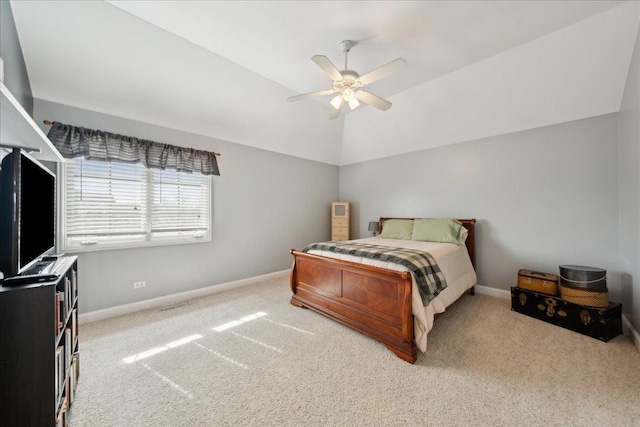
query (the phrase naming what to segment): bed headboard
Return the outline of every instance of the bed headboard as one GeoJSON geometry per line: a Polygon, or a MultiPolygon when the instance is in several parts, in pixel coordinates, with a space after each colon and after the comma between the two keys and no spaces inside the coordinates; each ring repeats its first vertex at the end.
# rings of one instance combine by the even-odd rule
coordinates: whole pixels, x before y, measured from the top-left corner
{"type": "MultiPolygon", "coordinates": [[[[476,264],[475,261],[475,227],[476,219],[458,219],[462,224],[468,231],[468,235],[467,239],[465,243],[468,252],[472,263],[475,269],[476,264]]],[[[379,228],[378,232],[382,232],[382,227],[384,222],[389,219],[415,219],[413,218],[389,218],[381,217],[379,220],[379,228]]]]}

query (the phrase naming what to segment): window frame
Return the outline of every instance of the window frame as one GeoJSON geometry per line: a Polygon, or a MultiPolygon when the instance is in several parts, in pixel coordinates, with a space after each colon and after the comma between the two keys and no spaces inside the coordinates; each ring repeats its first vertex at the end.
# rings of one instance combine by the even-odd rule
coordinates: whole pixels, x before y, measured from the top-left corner
{"type": "MultiPolygon", "coordinates": [[[[56,183],[57,199],[57,230],[56,243],[58,252],[67,253],[78,253],[151,247],[205,243],[213,241],[211,232],[212,224],[212,180],[210,175],[202,175],[206,178],[205,203],[207,217],[206,221],[207,229],[202,237],[189,236],[177,237],[164,237],[153,239],[151,234],[151,217],[152,213],[150,207],[153,194],[153,188],[150,184],[152,180],[152,170],[141,165],[140,167],[147,169],[147,180],[146,197],[148,222],[144,240],[140,241],[101,242],[91,245],[71,244],[67,236],[67,190],[66,192],[68,164],[75,159],[64,159],[66,161],[57,163],[56,183]]],[[[97,162],[100,160],[84,160],[97,162]]]]}

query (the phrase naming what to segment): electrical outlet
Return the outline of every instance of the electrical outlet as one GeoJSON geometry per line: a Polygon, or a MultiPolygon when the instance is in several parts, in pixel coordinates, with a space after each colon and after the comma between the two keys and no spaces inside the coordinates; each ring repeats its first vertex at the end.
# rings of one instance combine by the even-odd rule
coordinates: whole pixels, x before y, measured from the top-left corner
{"type": "Polygon", "coordinates": [[[142,281],[138,282],[134,282],[133,285],[134,289],[137,289],[142,288],[146,286],[146,281],[142,281]]]}

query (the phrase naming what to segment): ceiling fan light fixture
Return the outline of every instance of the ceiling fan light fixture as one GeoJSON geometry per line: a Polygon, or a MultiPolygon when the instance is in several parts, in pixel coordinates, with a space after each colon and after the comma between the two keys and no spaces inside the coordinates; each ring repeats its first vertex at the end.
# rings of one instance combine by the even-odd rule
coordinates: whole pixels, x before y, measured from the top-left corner
{"type": "Polygon", "coordinates": [[[337,110],[340,109],[344,101],[342,94],[337,94],[330,102],[331,106],[337,110]]]}
{"type": "Polygon", "coordinates": [[[343,96],[345,101],[350,103],[351,101],[355,99],[355,94],[353,90],[350,88],[348,87],[344,89],[342,93],[343,96]]]}
{"type": "Polygon", "coordinates": [[[355,110],[356,108],[360,106],[360,102],[357,99],[353,98],[352,100],[348,102],[351,109],[351,110],[355,110]]]}

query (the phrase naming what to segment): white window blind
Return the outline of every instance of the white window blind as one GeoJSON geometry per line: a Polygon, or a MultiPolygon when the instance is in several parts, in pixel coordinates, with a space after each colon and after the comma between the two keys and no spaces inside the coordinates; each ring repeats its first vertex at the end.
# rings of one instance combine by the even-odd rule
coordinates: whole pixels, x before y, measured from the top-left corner
{"type": "Polygon", "coordinates": [[[190,174],[173,170],[148,169],[140,164],[132,164],[86,160],[81,157],[66,161],[59,176],[63,177],[61,184],[61,249],[68,251],[78,251],[178,243],[190,243],[210,240],[209,223],[209,178],[198,173],[190,174]]]}
{"type": "Polygon", "coordinates": [[[151,232],[158,237],[172,237],[186,234],[198,236],[203,236],[208,228],[208,203],[206,203],[208,191],[208,186],[203,185],[203,181],[209,179],[200,174],[190,174],[178,172],[174,170],[165,170],[151,169],[152,198],[151,203],[151,232]]]}

